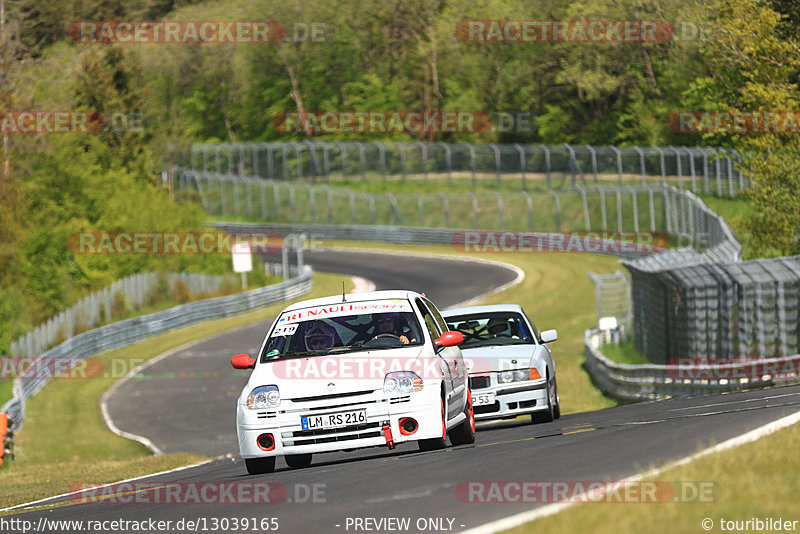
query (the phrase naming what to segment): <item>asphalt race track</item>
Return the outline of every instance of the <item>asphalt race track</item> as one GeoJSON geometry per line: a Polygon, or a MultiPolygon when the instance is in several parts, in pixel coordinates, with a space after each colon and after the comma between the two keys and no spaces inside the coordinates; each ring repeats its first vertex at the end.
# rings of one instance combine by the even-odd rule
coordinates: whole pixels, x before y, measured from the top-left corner
{"type": "MultiPolygon", "coordinates": [[[[800,385],[718,396],[629,405],[600,411],[565,415],[553,423],[533,425],[527,422],[480,425],[476,444],[421,454],[415,445],[403,445],[392,451],[382,448],[315,456],[310,468],[290,471],[280,459],[274,474],[249,477],[237,453],[234,423],[234,401],[247,377],[233,372],[228,360],[235,352],[254,352],[266,326],[262,324],[223,334],[165,358],[144,370],[147,380],[132,380],[117,389],[108,406],[112,419],[122,430],[146,436],[165,452],[194,451],[217,457],[214,461],[196,467],[136,481],[141,486],[120,497],[120,492],[102,502],[79,504],[67,496],[10,517],[28,520],[53,532],[66,532],[40,520],[135,520],[172,521],[170,528],[155,531],[241,532],[269,531],[265,528],[233,529],[233,518],[257,522],[276,517],[279,533],[391,532],[445,532],[466,530],[503,517],[544,505],[549,502],[469,503],[468,481],[536,481],[540,482],[617,480],[686,456],[792,413],[800,407],[800,385]],[[270,482],[270,504],[252,503],[247,496],[236,499],[237,504],[201,503],[184,493],[177,503],[162,493],[166,482],[180,482],[185,487],[201,487],[206,483],[247,489],[253,483],[270,482]],[[390,518],[409,519],[408,526],[386,521],[390,518]],[[192,529],[185,521],[200,521],[192,529]]],[[[424,292],[443,308],[514,279],[514,272],[489,265],[410,256],[309,252],[306,257],[317,269],[358,275],[372,280],[379,289],[405,287],[424,292]]]]}

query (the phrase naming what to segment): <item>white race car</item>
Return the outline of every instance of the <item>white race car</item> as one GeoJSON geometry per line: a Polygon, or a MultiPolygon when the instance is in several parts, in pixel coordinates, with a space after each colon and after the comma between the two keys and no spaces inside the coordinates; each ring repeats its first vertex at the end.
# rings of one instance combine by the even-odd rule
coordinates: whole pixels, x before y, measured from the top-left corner
{"type": "Polygon", "coordinates": [[[473,443],[475,435],[475,424],[464,361],[458,346],[463,338],[462,333],[449,331],[439,311],[424,295],[407,291],[379,291],[309,300],[288,306],[272,324],[255,359],[246,354],[235,355],[231,362],[235,369],[254,369],[237,402],[237,431],[240,451],[250,474],[273,472],[277,456],[283,456],[291,468],[310,466],[313,453],[381,446],[392,448],[399,443],[417,441],[421,450],[445,448],[448,435],[453,445],[473,443]]]}
{"type": "Polygon", "coordinates": [[[549,422],[560,417],[560,403],[556,379],[555,365],[548,344],[557,340],[557,330],[548,330],[540,333],[519,305],[491,305],[470,307],[448,310],[443,313],[449,329],[461,332],[464,338],[460,346],[469,369],[470,385],[475,416],[478,420],[489,419],[511,418],[530,413],[533,422],[549,422]]]}

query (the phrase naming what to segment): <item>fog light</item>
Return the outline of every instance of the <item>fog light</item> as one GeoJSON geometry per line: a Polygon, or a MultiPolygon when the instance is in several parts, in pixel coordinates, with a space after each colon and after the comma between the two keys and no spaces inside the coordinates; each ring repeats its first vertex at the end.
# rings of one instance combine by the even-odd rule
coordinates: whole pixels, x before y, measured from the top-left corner
{"type": "Polygon", "coordinates": [[[401,418],[399,421],[400,433],[403,435],[411,435],[416,432],[418,428],[418,424],[416,420],[412,418],[401,418]]]}
{"type": "Polygon", "coordinates": [[[261,434],[257,439],[257,444],[260,449],[266,451],[272,451],[275,447],[275,442],[272,434],[267,433],[265,434],[261,434]]]}

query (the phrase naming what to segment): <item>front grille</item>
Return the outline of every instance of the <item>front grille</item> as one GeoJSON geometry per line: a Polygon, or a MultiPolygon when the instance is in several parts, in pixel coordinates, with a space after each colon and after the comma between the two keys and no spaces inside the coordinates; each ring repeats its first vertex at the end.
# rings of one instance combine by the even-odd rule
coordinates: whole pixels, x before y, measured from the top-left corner
{"type": "Polygon", "coordinates": [[[260,419],[272,419],[277,417],[277,413],[273,412],[257,412],[257,417],[260,419]]]}
{"type": "Polygon", "coordinates": [[[327,400],[350,397],[370,394],[374,392],[371,389],[366,391],[362,391],[324,395],[306,397],[300,397],[289,399],[293,402],[297,403],[306,402],[312,402],[316,401],[327,400]]]}
{"type": "Polygon", "coordinates": [[[499,402],[496,401],[494,404],[490,405],[475,406],[473,409],[474,410],[474,414],[479,415],[477,414],[493,413],[499,411],[500,407],[499,402]]]}
{"type": "Polygon", "coordinates": [[[303,430],[285,433],[282,435],[285,446],[293,446],[313,444],[318,444],[354,440],[375,437],[380,437],[382,434],[381,423],[377,422],[363,424],[331,429],[303,430]]]}
{"type": "Polygon", "coordinates": [[[490,384],[490,380],[489,376],[473,376],[475,377],[470,377],[469,381],[471,390],[481,389],[488,388],[490,384]]]}

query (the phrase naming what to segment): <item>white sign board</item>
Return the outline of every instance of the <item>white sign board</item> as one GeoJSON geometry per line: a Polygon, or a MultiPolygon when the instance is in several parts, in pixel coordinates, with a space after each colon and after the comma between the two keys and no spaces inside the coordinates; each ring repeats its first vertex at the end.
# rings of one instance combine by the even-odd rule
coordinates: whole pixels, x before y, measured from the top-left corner
{"type": "Polygon", "coordinates": [[[240,242],[238,243],[234,243],[232,247],[233,270],[240,273],[252,271],[252,261],[251,244],[248,242],[240,242]]]}

